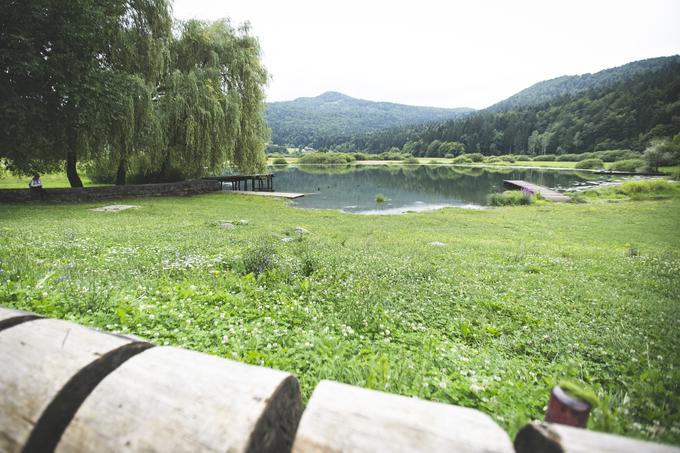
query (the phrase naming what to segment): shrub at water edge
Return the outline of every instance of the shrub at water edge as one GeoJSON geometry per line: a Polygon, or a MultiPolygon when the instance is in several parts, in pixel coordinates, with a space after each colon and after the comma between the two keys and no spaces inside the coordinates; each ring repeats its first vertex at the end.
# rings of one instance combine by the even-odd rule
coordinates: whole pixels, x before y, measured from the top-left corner
{"type": "Polygon", "coordinates": [[[464,154],[453,159],[452,162],[454,164],[470,164],[473,162],[471,158],[467,155],[464,154]]]}
{"type": "Polygon", "coordinates": [[[638,171],[644,167],[644,162],[640,159],[625,159],[627,160],[622,160],[615,162],[611,165],[609,169],[613,171],[634,172],[638,171]]]}
{"type": "Polygon", "coordinates": [[[599,169],[604,168],[604,164],[602,160],[600,159],[586,159],[580,161],[576,163],[575,168],[582,169],[599,169]]]}
{"type": "Polygon", "coordinates": [[[322,153],[312,153],[303,155],[298,162],[304,165],[334,165],[351,163],[355,161],[355,157],[352,155],[342,153],[324,152],[322,153]]]}
{"type": "Polygon", "coordinates": [[[507,206],[530,205],[535,201],[536,197],[532,196],[531,192],[522,190],[523,191],[505,191],[501,193],[494,193],[489,195],[488,198],[489,204],[493,206],[507,206]]]}
{"type": "Polygon", "coordinates": [[[554,161],[556,160],[556,156],[551,154],[544,154],[546,155],[541,155],[533,157],[532,161],[554,161]]]}

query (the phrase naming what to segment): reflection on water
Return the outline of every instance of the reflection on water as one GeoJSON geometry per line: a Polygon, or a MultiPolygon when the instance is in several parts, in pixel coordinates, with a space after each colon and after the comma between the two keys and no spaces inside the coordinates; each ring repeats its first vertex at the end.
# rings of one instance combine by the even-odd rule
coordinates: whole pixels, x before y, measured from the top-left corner
{"type": "Polygon", "coordinates": [[[533,169],[491,168],[472,168],[440,166],[358,166],[354,167],[310,167],[274,168],[274,187],[276,191],[306,193],[305,197],[295,200],[294,205],[302,208],[313,209],[336,209],[361,214],[396,214],[411,211],[423,211],[447,207],[480,208],[487,206],[487,197],[490,193],[503,191],[503,179],[519,179],[552,188],[565,188],[605,179],[608,177],[582,172],[533,169]],[[386,201],[380,204],[375,201],[377,194],[383,194],[386,201]]]}

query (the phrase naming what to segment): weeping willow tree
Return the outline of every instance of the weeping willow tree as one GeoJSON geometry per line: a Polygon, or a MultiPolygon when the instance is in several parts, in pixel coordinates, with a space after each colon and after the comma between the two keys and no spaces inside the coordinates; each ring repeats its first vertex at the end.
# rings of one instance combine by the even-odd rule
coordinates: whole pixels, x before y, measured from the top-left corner
{"type": "Polygon", "coordinates": [[[221,170],[230,165],[245,173],[264,170],[266,163],[264,146],[269,134],[264,118],[264,89],[268,76],[260,61],[260,48],[257,39],[251,36],[247,25],[234,30],[227,19],[215,22],[189,21],[178,25],[177,37],[170,46],[170,69],[160,86],[155,107],[166,143],[156,147],[144,164],[149,165],[165,179],[178,174],[184,177],[194,177],[221,170]]]}
{"type": "MultiPolygon", "coordinates": [[[[154,108],[154,98],[155,90],[148,81],[137,75],[111,73],[107,82],[118,96],[107,96],[94,103],[100,107],[92,115],[97,118],[98,130],[89,136],[88,149],[99,149],[94,158],[85,164],[89,175],[100,182],[114,182],[118,185],[125,184],[129,167],[135,169],[150,156],[159,154],[164,142],[163,130],[154,108]]],[[[94,101],[99,96],[93,96],[94,101]]]]}
{"type": "Polygon", "coordinates": [[[163,145],[163,132],[154,107],[155,91],[169,68],[169,46],[172,41],[172,21],[167,0],[137,0],[125,3],[129,6],[117,12],[119,26],[111,29],[107,37],[109,48],[105,63],[108,70],[103,73],[101,78],[102,86],[92,92],[88,99],[91,117],[95,119],[95,126],[84,138],[84,145],[88,150],[96,150],[89,165],[116,169],[115,184],[125,184],[128,166],[140,156],[157,154],[163,145]]]}
{"type": "Polygon", "coordinates": [[[77,171],[77,161],[109,158],[122,161],[135,150],[159,144],[158,122],[154,113],[154,88],[166,72],[172,21],[167,0],[33,0],[29,2],[3,2],[0,6],[0,105],[0,156],[6,159],[11,170],[24,173],[39,170],[50,170],[63,163],[70,183],[74,188],[83,186],[77,171]]]}
{"type": "Polygon", "coordinates": [[[82,187],[76,164],[83,162],[115,177],[117,184],[124,184],[129,170],[166,179],[173,173],[185,178],[221,170],[231,164],[245,172],[258,171],[265,166],[264,145],[268,133],[263,114],[263,88],[267,81],[267,73],[261,65],[259,45],[246,26],[235,30],[226,20],[213,23],[193,21],[177,25],[174,35],[168,0],[33,0],[0,2],[0,107],[0,158],[14,172],[50,171],[63,164],[72,187],[82,187]]]}

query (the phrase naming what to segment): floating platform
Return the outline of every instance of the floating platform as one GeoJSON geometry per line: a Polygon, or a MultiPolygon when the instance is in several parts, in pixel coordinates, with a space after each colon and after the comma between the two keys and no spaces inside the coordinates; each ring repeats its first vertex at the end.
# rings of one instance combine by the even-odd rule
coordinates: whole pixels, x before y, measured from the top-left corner
{"type": "Polygon", "coordinates": [[[248,195],[253,195],[260,196],[281,198],[288,199],[294,199],[303,197],[306,194],[300,193],[274,192],[249,191],[237,190],[233,190],[228,193],[234,193],[248,195]]]}
{"type": "Polygon", "coordinates": [[[520,190],[526,190],[534,194],[540,193],[542,197],[549,201],[558,202],[566,202],[571,201],[570,197],[561,193],[543,186],[538,185],[520,180],[504,180],[504,186],[511,189],[520,190]]]}

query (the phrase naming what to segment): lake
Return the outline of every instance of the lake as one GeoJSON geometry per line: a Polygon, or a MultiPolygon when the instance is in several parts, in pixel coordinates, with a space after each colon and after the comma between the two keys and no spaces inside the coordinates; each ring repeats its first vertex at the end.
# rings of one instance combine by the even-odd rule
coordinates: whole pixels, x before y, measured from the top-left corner
{"type": "Polygon", "coordinates": [[[320,167],[273,167],[275,191],[306,193],[305,197],[294,200],[293,205],[308,209],[335,209],[360,214],[395,214],[411,211],[423,211],[449,207],[481,209],[488,205],[487,197],[490,193],[503,191],[503,179],[519,179],[552,188],[561,189],[608,180],[608,176],[585,172],[557,170],[504,168],[482,168],[439,166],[407,166],[384,165],[376,166],[320,167]],[[376,203],[376,197],[379,193],[385,196],[385,203],[376,203]]]}

